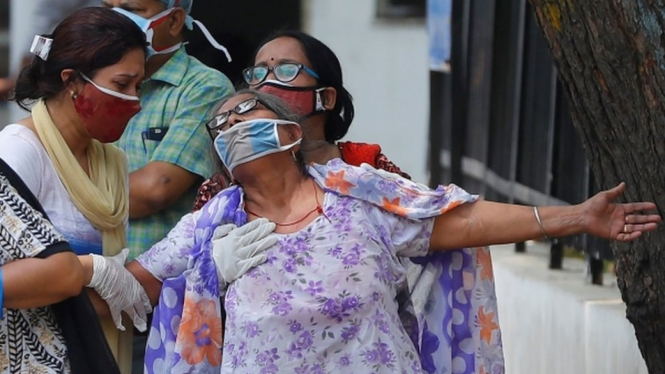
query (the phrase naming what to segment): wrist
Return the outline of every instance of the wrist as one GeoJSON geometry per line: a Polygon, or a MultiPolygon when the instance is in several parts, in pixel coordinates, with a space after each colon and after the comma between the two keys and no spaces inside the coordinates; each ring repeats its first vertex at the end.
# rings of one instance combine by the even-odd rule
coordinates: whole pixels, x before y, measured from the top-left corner
{"type": "Polygon", "coordinates": [[[586,233],[588,232],[588,212],[586,206],[583,204],[579,204],[572,206],[573,213],[570,218],[569,224],[572,231],[566,235],[572,235],[586,233]]]}
{"type": "Polygon", "coordinates": [[[78,258],[84,270],[84,282],[83,282],[86,287],[90,287],[90,283],[91,283],[94,272],[93,255],[79,255],[78,258]]]}

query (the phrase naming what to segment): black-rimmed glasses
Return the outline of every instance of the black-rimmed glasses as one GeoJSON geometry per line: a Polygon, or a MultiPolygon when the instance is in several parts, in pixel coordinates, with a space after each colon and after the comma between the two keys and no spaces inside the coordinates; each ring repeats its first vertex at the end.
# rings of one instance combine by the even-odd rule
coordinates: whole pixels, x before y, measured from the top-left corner
{"type": "Polygon", "coordinates": [[[243,70],[243,77],[247,84],[252,85],[257,85],[263,82],[269,74],[272,71],[276,79],[285,83],[292,81],[296,78],[301,70],[306,72],[313,77],[318,80],[319,76],[312,70],[302,64],[296,63],[282,63],[274,66],[257,66],[249,67],[243,70]]]}
{"type": "Polygon", "coordinates": [[[206,123],[206,128],[213,140],[219,135],[219,133],[227,130],[230,128],[229,123],[229,118],[232,113],[239,115],[245,114],[257,108],[257,104],[260,103],[268,109],[270,108],[258,98],[250,98],[239,103],[232,109],[217,115],[206,123]]]}

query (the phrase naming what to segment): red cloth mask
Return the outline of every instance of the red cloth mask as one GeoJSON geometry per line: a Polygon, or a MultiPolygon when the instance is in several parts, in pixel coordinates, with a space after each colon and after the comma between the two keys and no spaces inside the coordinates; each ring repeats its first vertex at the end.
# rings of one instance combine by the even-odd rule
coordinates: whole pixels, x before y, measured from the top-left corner
{"type": "Polygon", "coordinates": [[[274,95],[280,98],[297,114],[305,118],[313,115],[317,113],[325,111],[321,97],[321,92],[326,88],[318,87],[296,87],[278,81],[268,80],[263,83],[257,88],[259,91],[274,95]]]}
{"type": "Polygon", "coordinates": [[[74,106],[84,126],[93,138],[103,143],[109,143],[117,141],[121,136],[125,129],[130,119],[139,112],[141,108],[139,98],[136,96],[127,95],[99,86],[82,74],[84,79],[88,82],[80,93],[74,97],[74,106]]]}

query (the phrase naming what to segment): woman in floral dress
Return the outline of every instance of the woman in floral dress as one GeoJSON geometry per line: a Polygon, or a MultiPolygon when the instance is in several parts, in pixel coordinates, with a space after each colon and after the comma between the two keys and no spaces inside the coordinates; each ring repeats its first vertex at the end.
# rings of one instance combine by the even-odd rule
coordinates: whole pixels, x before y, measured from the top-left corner
{"type": "MultiPolygon", "coordinates": [[[[352,167],[335,158],[326,165],[305,166],[299,153],[302,132],[296,122],[282,121],[278,103],[272,96],[252,91],[242,91],[223,102],[209,129],[218,135],[214,143],[221,158],[239,184],[222,191],[197,212],[185,216],[165,239],[128,266],[157,305],[146,351],[146,373],[220,372],[225,373],[418,373],[451,371],[451,367],[429,367],[422,350],[397,315],[396,292],[405,280],[405,269],[398,258],[426,256],[429,252],[566,235],[583,232],[615,240],[629,241],[655,228],[661,217],[640,212],[656,208],[652,203],[614,204],[625,185],[600,193],[578,206],[535,208],[482,201],[451,184],[434,190],[368,166],[352,167]],[[218,261],[216,229],[223,225],[249,226],[266,219],[274,222],[273,243],[265,252],[249,252],[249,257],[264,255],[265,262],[234,279],[217,275],[216,267],[229,266],[218,261]],[[222,342],[220,298],[223,294],[227,318],[222,342]]],[[[504,370],[492,362],[496,326],[472,293],[484,291],[473,284],[484,275],[469,272],[453,298],[468,299],[474,311],[461,318],[474,318],[477,328],[470,332],[486,343],[483,347],[484,359],[473,362],[475,372],[504,370]]],[[[450,252],[457,267],[462,270],[468,266],[460,253],[450,252]]],[[[451,310],[453,329],[461,317],[451,310]]],[[[457,372],[467,362],[453,361],[457,372]]],[[[236,243],[243,244],[243,236],[236,243]]]]}

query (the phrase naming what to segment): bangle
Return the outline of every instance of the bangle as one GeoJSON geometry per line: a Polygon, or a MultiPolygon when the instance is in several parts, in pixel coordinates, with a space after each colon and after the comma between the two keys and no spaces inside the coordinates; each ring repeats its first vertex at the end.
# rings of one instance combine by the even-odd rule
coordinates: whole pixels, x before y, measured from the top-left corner
{"type": "Polygon", "coordinates": [[[4,288],[3,279],[2,268],[0,265],[0,319],[4,318],[4,288]]]}
{"type": "Polygon", "coordinates": [[[549,240],[551,240],[550,239],[543,227],[541,219],[539,213],[538,209],[535,205],[533,208],[534,210],[534,214],[538,225],[544,237],[544,239],[549,240]]]}

